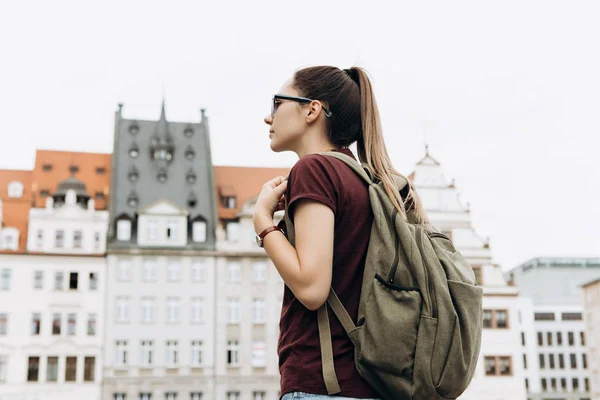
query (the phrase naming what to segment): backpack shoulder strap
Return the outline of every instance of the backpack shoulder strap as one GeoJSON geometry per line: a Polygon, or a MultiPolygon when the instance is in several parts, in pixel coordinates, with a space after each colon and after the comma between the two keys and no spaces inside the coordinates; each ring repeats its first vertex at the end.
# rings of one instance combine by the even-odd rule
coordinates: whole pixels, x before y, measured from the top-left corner
{"type": "Polygon", "coordinates": [[[344,162],[351,168],[368,184],[372,184],[373,182],[370,172],[362,165],[351,157],[345,154],[338,152],[321,152],[320,155],[333,157],[344,162]]]}

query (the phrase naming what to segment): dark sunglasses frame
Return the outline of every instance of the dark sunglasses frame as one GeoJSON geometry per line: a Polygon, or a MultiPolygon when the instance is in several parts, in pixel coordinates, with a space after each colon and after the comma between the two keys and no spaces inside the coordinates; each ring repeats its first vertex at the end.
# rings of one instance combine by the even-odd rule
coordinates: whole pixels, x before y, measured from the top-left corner
{"type": "MultiPolygon", "coordinates": [[[[307,104],[315,100],[309,98],[293,96],[275,94],[273,97],[272,102],[271,116],[273,119],[279,105],[276,100],[288,100],[293,101],[304,104],[307,104]]],[[[330,118],[332,115],[331,111],[329,110],[321,104],[322,109],[326,117],[330,118]]]]}

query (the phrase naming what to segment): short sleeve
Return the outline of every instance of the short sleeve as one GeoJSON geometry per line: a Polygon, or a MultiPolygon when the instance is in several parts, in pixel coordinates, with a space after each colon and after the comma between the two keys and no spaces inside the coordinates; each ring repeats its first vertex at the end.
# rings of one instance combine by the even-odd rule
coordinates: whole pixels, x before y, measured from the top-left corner
{"type": "Polygon", "coordinates": [[[332,170],[331,164],[323,157],[319,155],[309,155],[300,159],[294,166],[290,172],[287,192],[288,204],[288,211],[291,219],[293,220],[294,207],[302,199],[308,199],[317,201],[329,207],[335,214],[337,209],[338,199],[338,193],[335,175],[332,170]]]}

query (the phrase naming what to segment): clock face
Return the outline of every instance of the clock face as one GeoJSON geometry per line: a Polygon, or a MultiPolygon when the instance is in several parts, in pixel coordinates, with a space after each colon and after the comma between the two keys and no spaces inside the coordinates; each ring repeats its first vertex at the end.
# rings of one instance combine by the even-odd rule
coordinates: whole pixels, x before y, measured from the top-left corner
{"type": "Polygon", "coordinates": [[[255,239],[257,246],[262,247],[263,247],[262,245],[262,241],[258,235],[257,236],[256,234],[255,239]]]}

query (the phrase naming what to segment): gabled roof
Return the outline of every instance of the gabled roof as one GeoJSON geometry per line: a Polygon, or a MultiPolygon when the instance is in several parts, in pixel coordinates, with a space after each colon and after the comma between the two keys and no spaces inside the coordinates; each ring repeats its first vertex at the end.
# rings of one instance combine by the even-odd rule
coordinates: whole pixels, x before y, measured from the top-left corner
{"type": "Polygon", "coordinates": [[[138,210],[138,215],[178,215],[187,216],[189,213],[185,208],[181,207],[174,202],[167,199],[159,199],[138,210]]]}

